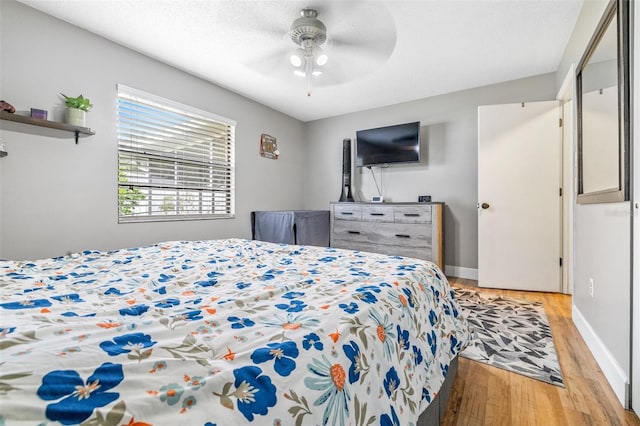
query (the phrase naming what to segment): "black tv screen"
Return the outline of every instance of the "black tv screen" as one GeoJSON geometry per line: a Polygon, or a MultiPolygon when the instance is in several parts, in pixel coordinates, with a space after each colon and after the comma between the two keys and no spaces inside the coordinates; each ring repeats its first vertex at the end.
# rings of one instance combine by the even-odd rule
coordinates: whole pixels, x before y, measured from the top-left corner
{"type": "Polygon", "coordinates": [[[420,122],[408,123],[378,128],[356,131],[356,166],[361,167],[366,167],[376,165],[386,165],[398,163],[412,163],[420,161],[420,122]]]}

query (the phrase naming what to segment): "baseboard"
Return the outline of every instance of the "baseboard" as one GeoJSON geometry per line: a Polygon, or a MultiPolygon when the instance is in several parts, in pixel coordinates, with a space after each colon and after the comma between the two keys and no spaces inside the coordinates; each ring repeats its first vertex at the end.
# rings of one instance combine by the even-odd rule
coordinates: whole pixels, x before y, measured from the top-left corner
{"type": "Polygon", "coordinates": [[[459,266],[445,265],[445,275],[455,277],[469,279],[478,280],[478,269],[472,268],[461,267],[459,266]]]}
{"type": "Polygon", "coordinates": [[[576,327],[584,340],[614,392],[622,405],[626,409],[628,409],[628,396],[627,392],[628,386],[628,377],[590,325],[575,305],[572,305],[572,319],[576,327]]]}

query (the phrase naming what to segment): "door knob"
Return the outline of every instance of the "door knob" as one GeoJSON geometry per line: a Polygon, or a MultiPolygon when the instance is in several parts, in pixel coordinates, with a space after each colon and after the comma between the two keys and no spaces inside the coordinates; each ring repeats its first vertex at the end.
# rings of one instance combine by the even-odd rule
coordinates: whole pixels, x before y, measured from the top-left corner
{"type": "Polygon", "coordinates": [[[486,203],[482,203],[481,205],[482,209],[487,209],[491,206],[489,204],[485,202],[486,203]]]}

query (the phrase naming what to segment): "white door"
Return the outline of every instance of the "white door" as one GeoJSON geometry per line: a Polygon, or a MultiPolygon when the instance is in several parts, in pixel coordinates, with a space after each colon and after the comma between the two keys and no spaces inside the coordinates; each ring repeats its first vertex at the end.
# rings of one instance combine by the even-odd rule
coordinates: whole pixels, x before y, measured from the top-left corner
{"type": "Polygon", "coordinates": [[[561,129],[559,123],[559,101],[546,101],[517,104],[482,106],[478,107],[478,165],[479,287],[555,292],[561,291],[561,206],[560,187],[561,129]]]}

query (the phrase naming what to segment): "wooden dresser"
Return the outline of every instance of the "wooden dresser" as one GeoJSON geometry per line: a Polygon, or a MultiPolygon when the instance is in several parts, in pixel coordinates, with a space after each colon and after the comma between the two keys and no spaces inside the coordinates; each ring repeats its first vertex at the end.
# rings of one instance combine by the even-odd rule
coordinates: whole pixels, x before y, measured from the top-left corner
{"type": "Polygon", "coordinates": [[[429,203],[342,203],[336,202],[331,204],[331,213],[330,220],[331,234],[330,243],[332,247],[373,252],[410,257],[433,261],[444,272],[443,253],[443,211],[444,203],[435,202],[429,203]]]}

